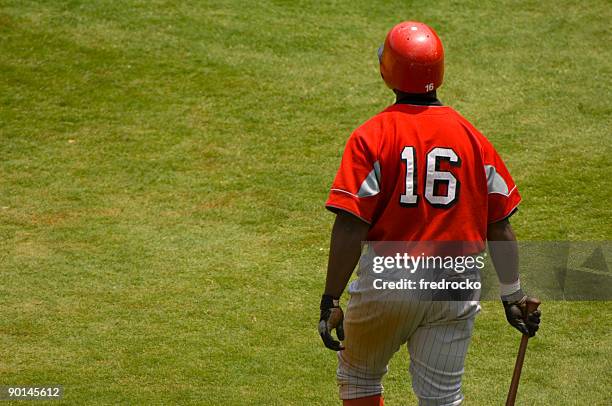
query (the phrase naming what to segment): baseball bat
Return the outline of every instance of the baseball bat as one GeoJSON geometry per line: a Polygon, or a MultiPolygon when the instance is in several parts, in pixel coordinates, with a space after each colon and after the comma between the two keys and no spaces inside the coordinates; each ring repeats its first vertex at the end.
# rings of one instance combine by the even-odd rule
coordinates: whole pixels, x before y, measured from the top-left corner
{"type": "MultiPolygon", "coordinates": [[[[531,338],[527,335],[523,334],[521,338],[519,349],[514,369],[511,383],[506,402],[506,406],[514,406],[517,394],[521,373],[529,338],[531,338]]],[[[535,311],[541,303],[537,298],[529,298],[526,304],[526,309],[525,320],[529,314],[535,311]]]]}

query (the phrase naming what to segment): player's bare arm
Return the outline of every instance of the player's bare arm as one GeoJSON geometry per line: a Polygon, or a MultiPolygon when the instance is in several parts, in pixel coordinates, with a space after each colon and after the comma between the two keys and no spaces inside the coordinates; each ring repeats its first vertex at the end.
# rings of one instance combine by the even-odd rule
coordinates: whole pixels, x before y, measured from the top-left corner
{"type": "Polygon", "coordinates": [[[489,224],[487,230],[487,239],[490,243],[491,241],[500,242],[505,242],[498,244],[489,244],[491,257],[501,285],[511,285],[515,284],[519,281],[518,254],[518,248],[515,235],[508,218],[501,221],[489,224]]]}
{"type": "Polygon", "coordinates": [[[537,310],[527,313],[527,304],[535,299],[527,296],[520,287],[518,251],[518,247],[513,229],[508,218],[488,225],[487,234],[491,256],[501,287],[501,297],[507,319],[510,324],[522,333],[531,337],[534,336],[539,327],[541,312],[537,310]]]}
{"type": "Polygon", "coordinates": [[[369,224],[349,213],[344,211],[338,211],[331,234],[330,249],[324,294],[335,298],[339,298],[346,286],[361,254],[361,244],[366,238],[367,233],[369,229],[369,224]]]}
{"type": "Polygon", "coordinates": [[[325,288],[320,307],[321,311],[319,326],[319,332],[326,347],[336,351],[343,349],[338,341],[333,339],[331,332],[335,329],[339,340],[344,340],[342,327],[343,313],[339,305],[339,299],[347,284],[359,259],[361,252],[361,243],[365,240],[370,225],[355,216],[344,211],[338,211],[332,230],[325,288]]]}

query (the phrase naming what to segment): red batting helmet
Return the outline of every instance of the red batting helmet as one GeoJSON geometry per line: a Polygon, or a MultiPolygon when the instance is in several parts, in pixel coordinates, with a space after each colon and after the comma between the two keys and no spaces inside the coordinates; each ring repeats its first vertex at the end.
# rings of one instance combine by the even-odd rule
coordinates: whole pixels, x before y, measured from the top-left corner
{"type": "Polygon", "coordinates": [[[379,50],[380,71],[383,78],[388,87],[408,93],[427,93],[440,87],[443,81],[444,67],[444,51],[441,41],[435,31],[424,23],[408,21],[398,24],[389,31],[384,44],[379,50]]]}

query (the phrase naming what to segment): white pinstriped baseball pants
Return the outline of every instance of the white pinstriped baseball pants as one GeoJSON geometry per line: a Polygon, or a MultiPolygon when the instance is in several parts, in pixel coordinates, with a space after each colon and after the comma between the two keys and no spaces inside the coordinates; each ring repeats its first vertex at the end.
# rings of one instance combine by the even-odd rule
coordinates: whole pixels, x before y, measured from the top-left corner
{"type": "Polygon", "coordinates": [[[345,350],[337,353],[339,362],[337,376],[341,399],[351,399],[375,395],[383,392],[381,381],[387,370],[387,365],[394,353],[406,343],[410,356],[410,371],[413,389],[419,400],[419,405],[458,405],[462,403],[461,380],[464,370],[464,364],[476,314],[480,311],[479,301],[450,302],[419,300],[405,291],[374,290],[370,277],[361,277],[349,286],[350,299],[344,320],[345,336],[344,344],[345,350]]]}

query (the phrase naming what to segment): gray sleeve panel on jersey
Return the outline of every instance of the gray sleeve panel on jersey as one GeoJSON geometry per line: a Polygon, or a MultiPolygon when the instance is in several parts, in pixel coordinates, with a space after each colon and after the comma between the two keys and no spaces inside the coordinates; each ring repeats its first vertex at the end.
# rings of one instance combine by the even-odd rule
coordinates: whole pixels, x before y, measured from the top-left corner
{"type": "Polygon", "coordinates": [[[505,196],[509,196],[509,191],[508,186],[502,176],[497,173],[496,168],[492,165],[484,165],[484,167],[487,179],[487,185],[488,193],[490,194],[494,193],[501,194],[505,196]]]}
{"type": "Polygon", "coordinates": [[[368,197],[377,195],[380,191],[380,166],[379,161],[374,162],[374,167],[362,183],[359,190],[357,194],[358,197],[368,197]]]}

